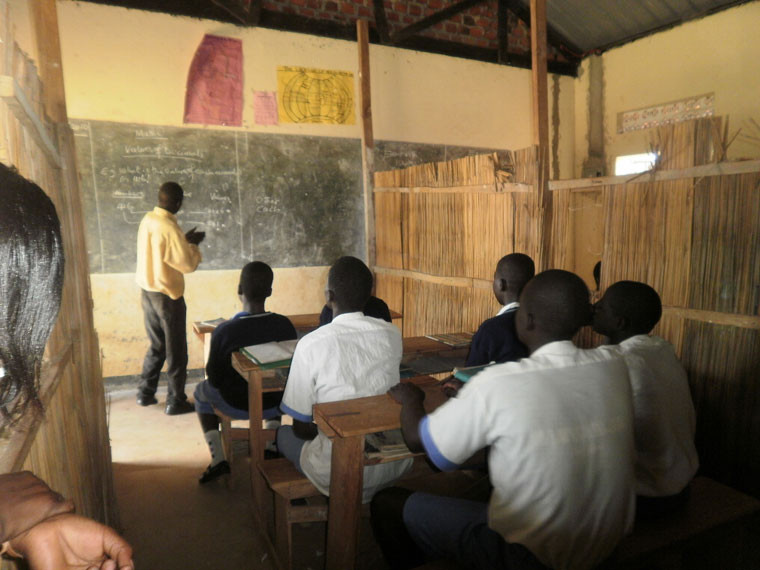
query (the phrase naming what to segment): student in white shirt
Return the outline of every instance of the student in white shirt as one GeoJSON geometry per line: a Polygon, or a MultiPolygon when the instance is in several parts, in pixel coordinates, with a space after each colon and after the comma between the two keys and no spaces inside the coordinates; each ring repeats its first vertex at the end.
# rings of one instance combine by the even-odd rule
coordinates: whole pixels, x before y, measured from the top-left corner
{"type": "Polygon", "coordinates": [[[686,372],[678,360],[671,344],[659,337],[648,334],[659,321],[662,311],[660,298],[656,291],[647,284],[630,281],[620,281],[608,288],[603,297],[594,307],[593,327],[596,332],[606,336],[611,344],[617,344],[628,367],[633,396],[635,421],[636,472],[639,513],[646,516],[676,508],[688,498],[689,484],[697,470],[699,462],[694,442],[696,420],[686,372]]]}
{"type": "MultiPolygon", "coordinates": [[[[290,460],[323,494],[330,495],[331,441],[313,423],[312,408],[315,404],[384,394],[399,381],[399,367],[402,354],[401,334],[397,327],[380,319],[365,316],[362,311],[371,293],[373,281],[371,272],[361,260],[347,256],[336,261],[329,271],[326,293],[326,300],[334,315],[332,321],[302,338],[296,348],[280,409],[294,418],[293,427],[283,425],[277,432],[277,450],[290,460]]],[[[375,492],[400,476],[411,466],[412,459],[364,467],[364,501],[368,502],[375,492]]]]}
{"type": "Polygon", "coordinates": [[[471,569],[591,568],[608,556],[622,537],[631,529],[634,517],[633,416],[630,387],[625,364],[615,349],[580,350],[571,343],[572,336],[592,318],[588,290],[580,278],[566,271],[550,270],[537,275],[523,290],[516,319],[518,335],[532,353],[521,361],[494,365],[471,379],[456,396],[427,416],[423,408],[424,392],[402,383],[389,392],[402,404],[401,421],[405,439],[411,451],[424,451],[441,470],[455,469],[474,453],[489,445],[489,474],[494,487],[489,504],[392,488],[380,492],[372,502],[372,528],[392,568],[411,568],[429,559],[452,559],[471,569]]]}

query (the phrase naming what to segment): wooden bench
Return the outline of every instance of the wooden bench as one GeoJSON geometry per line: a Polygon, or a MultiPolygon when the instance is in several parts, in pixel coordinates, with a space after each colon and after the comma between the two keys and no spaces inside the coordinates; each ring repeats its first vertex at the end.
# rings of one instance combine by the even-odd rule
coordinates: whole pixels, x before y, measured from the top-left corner
{"type": "MultiPolygon", "coordinates": [[[[727,570],[756,570],[760,561],[759,545],[755,536],[754,553],[749,553],[748,547],[751,543],[746,536],[751,519],[760,513],[760,501],[706,477],[696,477],[692,483],[691,496],[683,509],[660,518],[651,520],[637,520],[632,534],[623,539],[611,557],[596,570],[727,570]]],[[[419,570],[454,570],[458,567],[447,561],[436,561],[422,566],[419,570]]],[[[756,525],[755,532],[760,532],[756,525]]]]}
{"type": "Polygon", "coordinates": [[[750,519],[760,511],[760,501],[727,486],[705,477],[696,477],[692,483],[691,495],[683,509],[653,520],[637,520],[632,534],[623,540],[610,558],[599,568],[606,570],[658,569],[689,570],[697,568],[724,568],[729,569],[754,568],[741,559],[744,552],[743,537],[750,519]]]}
{"type": "Polygon", "coordinates": [[[327,521],[328,505],[293,505],[292,500],[323,496],[318,489],[302,474],[296,470],[295,466],[287,459],[282,458],[260,462],[259,467],[260,471],[274,495],[274,545],[282,569],[292,569],[292,524],[299,523],[327,521]]]}
{"type": "Polygon", "coordinates": [[[249,441],[249,427],[233,427],[232,422],[234,419],[226,415],[216,408],[213,408],[215,414],[220,420],[220,431],[222,448],[225,459],[227,460],[232,470],[235,463],[234,458],[233,441],[249,441]]]}

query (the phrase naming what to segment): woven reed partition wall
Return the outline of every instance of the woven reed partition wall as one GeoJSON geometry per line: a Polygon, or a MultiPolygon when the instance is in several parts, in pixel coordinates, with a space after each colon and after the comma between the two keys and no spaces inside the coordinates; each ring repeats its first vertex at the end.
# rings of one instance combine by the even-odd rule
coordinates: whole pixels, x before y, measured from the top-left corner
{"type": "Polygon", "coordinates": [[[74,501],[78,513],[118,526],[116,514],[105,403],[97,340],[93,325],[87,249],[84,241],[83,214],[75,160],[73,133],[66,124],[54,124],[46,119],[43,107],[42,85],[33,63],[13,42],[7,4],[3,0],[0,4],[0,32],[3,46],[8,46],[12,53],[0,53],[0,90],[0,161],[16,167],[21,174],[39,184],[54,202],[61,222],[66,260],[62,305],[55,327],[46,348],[41,386],[45,412],[44,418],[25,418],[21,430],[4,434],[0,442],[0,472],[28,469],[47,481],[52,488],[74,501]]]}
{"type": "MultiPolygon", "coordinates": [[[[720,119],[702,119],[657,129],[652,142],[662,155],[655,173],[635,176],[553,182],[552,266],[576,272],[592,285],[591,272],[595,261],[602,259],[601,291],[616,281],[626,279],[646,282],[660,292],[666,310],[655,332],[673,343],[688,371],[698,418],[697,442],[704,473],[760,497],[760,302],[760,161],[714,164],[724,153],[720,119]]],[[[483,187],[440,187],[438,172],[449,170],[447,164],[426,165],[376,176],[377,294],[404,315],[404,336],[472,329],[498,309],[489,288],[494,264],[505,252],[522,251],[534,256],[536,243],[530,239],[532,218],[530,187],[499,185],[492,157],[472,157],[467,168],[483,169],[484,173],[471,173],[469,180],[483,180],[483,187]],[[427,187],[416,187],[419,180],[427,180],[427,187]]],[[[515,153],[515,180],[530,180],[531,173],[521,175],[521,167],[534,163],[528,153],[515,153]]],[[[590,347],[601,340],[586,328],[576,341],[590,347]]]]}
{"type": "Polygon", "coordinates": [[[526,183],[534,174],[535,162],[533,149],[500,155],[493,154],[468,157],[447,162],[426,164],[401,170],[375,173],[375,203],[377,246],[377,295],[386,300],[391,308],[403,313],[403,331],[405,336],[447,332],[474,331],[480,323],[499,309],[490,288],[495,264],[506,252],[519,251],[535,256],[537,241],[532,187],[526,183]]]}
{"type": "Polygon", "coordinates": [[[655,332],[673,343],[689,373],[694,402],[698,413],[697,443],[704,473],[760,497],[760,405],[760,177],[760,161],[709,166],[724,154],[720,119],[703,119],[657,129],[653,143],[661,153],[661,160],[654,173],[624,178],[552,183],[555,204],[553,256],[554,265],[578,272],[584,260],[577,259],[578,247],[572,248],[580,201],[599,205],[595,223],[603,226],[601,290],[620,279],[644,281],[659,291],[666,310],[655,332]]]}

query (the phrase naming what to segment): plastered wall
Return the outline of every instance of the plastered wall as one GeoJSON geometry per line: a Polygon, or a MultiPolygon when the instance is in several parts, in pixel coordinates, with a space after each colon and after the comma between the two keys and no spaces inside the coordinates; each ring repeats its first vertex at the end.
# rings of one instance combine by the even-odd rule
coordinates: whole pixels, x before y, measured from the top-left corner
{"type": "MultiPolygon", "coordinates": [[[[252,90],[276,90],[276,67],[284,65],[346,70],[358,76],[356,43],[263,29],[249,29],[216,22],[61,0],[58,9],[68,113],[71,118],[181,126],[188,68],[197,47],[205,33],[242,38],[244,58],[244,98],[243,129],[290,134],[360,138],[360,124],[351,126],[286,124],[266,127],[253,124],[252,90]]],[[[374,132],[376,139],[498,148],[522,148],[532,143],[531,76],[527,70],[374,45],[370,46],[374,132]]],[[[147,342],[143,328],[138,289],[131,274],[93,274],[91,278],[95,310],[95,323],[100,339],[105,377],[138,374],[147,342]]],[[[187,278],[188,321],[232,315],[238,308],[236,293],[238,271],[205,271],[201,269],[187,278]]],[[[274,293],[268,308],[288,315],[321,310],[326,267],[275,269],[274,293]]],[[[552,127],[552,136],[558,136],[556,159],[565,178],[571,175],[574,162],[574,79],[561,76],[558,95],[549,91],[550,115],[557,104],[561,120],[552,127]]],[[[201,345],[189,333],[190,369],[202,365],[201,345]]]]}
{"type": "MultiPolygon", "coordinates": [[[[731,133],[742,127],[743,133],[750,133],[749,117],[760,122],[760,34],[757,29],[760,18],[760,2],[754,1],[674,28],[603,53],[605,150],[608,174],[613,174],[615,156],[648,151],[653,136],[651,129],[622,134],[616,132],[618,113],[709,93],[715,93],[715,115],[729,116],[731,133]]],[[[576,84],[575,111],[576,136],[575,176],[579,176],[588,148],[588,61],[584,61],[576,84]]],[[[760,158],[760,143],[747,140],[740,135],[729,148],[728,159],[760,158]]]]}

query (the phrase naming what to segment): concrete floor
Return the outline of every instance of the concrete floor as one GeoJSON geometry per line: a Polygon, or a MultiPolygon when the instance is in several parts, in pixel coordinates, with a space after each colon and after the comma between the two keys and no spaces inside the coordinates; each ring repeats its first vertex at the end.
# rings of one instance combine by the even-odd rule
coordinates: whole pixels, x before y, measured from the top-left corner
{"type": "MultiPolygon", "coordinates": [[[[109,420],[115,485],[124,536],[134,548],[136,567],[140,570],[175,570],[277,569],[266,547],[261,528],[254,527],[251,511],[251,498],[246,459],[237,462],[244,467],[231,475],[201,487],[197,479],[209,463],[209,454],[195,413],[171,417],[164,414],[165,388],[157,394],[160,404],[146,407],[136,405],[134,390],[111,393],[109,420]]],[[[324,565],[325,524],[314,523],[294,527],[294,568],[306,570],[320,570],[324,565]]],[[[372,537],[368,519],[362,521],[358,566],[364,570],[387,570],[386,566],[372,537]]],[[[245,453],[245,449],[238,449],[236,457],[245,453]]],[[[187,393],[192,394],[193,386],[188,386],[187,393]]]]}

